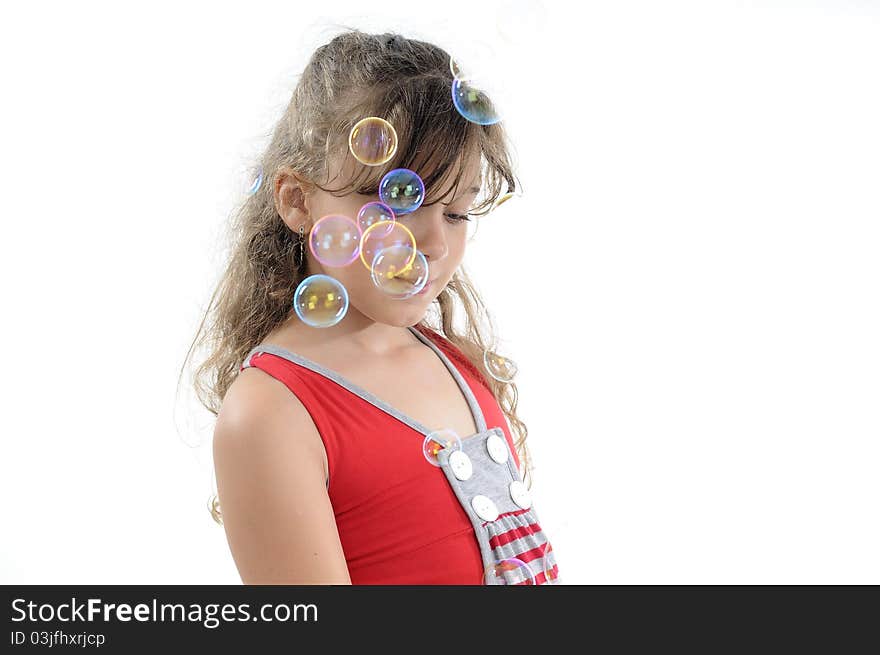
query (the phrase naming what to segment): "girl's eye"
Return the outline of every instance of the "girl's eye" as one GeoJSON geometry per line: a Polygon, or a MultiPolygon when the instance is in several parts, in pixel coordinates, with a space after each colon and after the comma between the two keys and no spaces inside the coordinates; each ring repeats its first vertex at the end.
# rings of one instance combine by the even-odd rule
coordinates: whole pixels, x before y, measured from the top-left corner
{"type": "Polygon", "coordinates": [[[464,221],[471,221],[469,215],[465,214],[466,215],[456,214],[444,214],[452,223],[456,223],[464,221]]]}

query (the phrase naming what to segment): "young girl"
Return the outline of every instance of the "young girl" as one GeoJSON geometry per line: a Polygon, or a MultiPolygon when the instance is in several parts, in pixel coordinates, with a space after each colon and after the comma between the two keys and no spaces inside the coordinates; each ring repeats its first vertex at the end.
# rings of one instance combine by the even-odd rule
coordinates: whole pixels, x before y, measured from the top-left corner
{"type": "Polygon", "coordinates": [[[492,336],[479,320],[488,313],[461,267],[471,216],[483,213],[516,186],[501,124],[479,124],[465,119],[452,103],[450,55],[434,45],[392,34],[372,35],[352,29],[315,50],[260,162],[266,181],[248,197],[235,222],[231,258],[199,333],[211,352],[197,372],[196,389],[201,401],[217,416],[213,448],[218,497],[212,504],[212,515],[223,527],[236,565],[245,584],[545,584],[558,581],[558,568],[529,496],[525,425],[516,417],[516,385],[490,371],[492,336]],[[424,201],[416,210],[396,218],[409,229],[426,264],[428,281],[422,292],[400,299],[382,292],[365,266],[323,266],[308,244],[315,221],[327,215],[355,217],[364,204],[375,200],[383,175],[398,167],[415,171],[424,181],[424,201]],[[308,324],[292,309],[298,284],[313,274],[330,275],[348,291],[349,306],[342,319],[323,328],[308,324]],[[349,149],[350,131],[364,117],[381,117],[395,127],[398,141],[394,157],[382,165],[363,165],[349,149]],[[439,320],[431,327],[426,314],[436,300],[439,320]],[[463,330],[455,322],[456,302],[464,309],[463,330]]]}

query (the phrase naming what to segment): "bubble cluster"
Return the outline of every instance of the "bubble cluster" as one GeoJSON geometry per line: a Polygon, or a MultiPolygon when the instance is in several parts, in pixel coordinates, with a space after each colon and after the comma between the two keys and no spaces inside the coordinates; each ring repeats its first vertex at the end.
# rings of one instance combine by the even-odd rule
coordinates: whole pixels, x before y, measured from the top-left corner
{"type": "Polygon", "coordinates": [[[438,468],[440,464],[437,458],[437,454],[444,449],[448,449],[452,451],[460,451],[462,448],[461,440],[457,433],[451,429],[444,428],[430,433],[426,436],[423,442],[423,453],[427,461],[438,468]]]}
{"type": "Polygon", "coordinates": [[[337,280],[329,275],[317,274],[306,278],[298,285],[294,294],[293,305],[297,316],[306,324],[317,328],[329,327],[339,322],[346,314],[349,303],[348,293],[344,286],[337,280]]]}
{"type": "Polygon", "coordinates": [[[392,124],[380,117],[368,117],[358,121],[351,130],[349,136],[349,148],[353,156],[360,162],[369,166],[377,166],[388,162],[393,156],[397,149],[398,139],[396,131],[392,124]]]}
{"type": "MultiPolygon", "coordinates": [[[[424,202],[426,192],[424,182],[417,172],[406,168],[395,168],[382,175],[378,190],[379,199],[362,205],[355,218],[337,214],[327,215],[315,222],[308,236],[309,249],[317,262],[328,268],[346,267],[359,258],[370,274],[374,286],[393,299],[404,299],[427,293],[429,278],[428,259],[418,248],[412,232],[397,220],[400,216],[415,212],[424,202]]],[[[459,114],[467,120],[482,125],[491,125],[501,120],[500,98],[504,89],[501,73],[509,67],[486,41],[478,39],[464,43],[465,60],[450,57],[452,102],[459,114]]],[[[329,275],[319,274],[308,277],[300,283],[295,294],[294,307],[301,320],[316,327],[333,325],[345,315],[348,307],[348,293],[342,283],[329,275]]],[[[367,116],[357,121],[348,134],[348,149],[356,160],[366,166],[381,166],[391,161],[398,150],[398,134],[393,124],[378,116],[367,116]]],[[[502,381],[509,381],[517,371],[514,363],[487,351],[485,361],[489,374],[502,381]]],[[[528,33],[529,18],[504,16],[497,28],[503,37],[515,40],[528,33]]],[[[253,195],[263,183],[263,170],[257,168],[247,192],[253,195]]],[[[517,195],[510,191],[494,203],[493,210],[517,195]]],[[[540,18],[543,9],[538,5],[522,5],[540,18]]],[[[476,231],[477,221],[469,221],[468,240],[472,239],[476,231]]]]}

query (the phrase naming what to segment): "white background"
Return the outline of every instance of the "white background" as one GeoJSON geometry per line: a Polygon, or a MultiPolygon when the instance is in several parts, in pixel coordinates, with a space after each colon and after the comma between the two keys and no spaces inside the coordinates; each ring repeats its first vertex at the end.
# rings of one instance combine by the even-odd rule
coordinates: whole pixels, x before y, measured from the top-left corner
{"type": "MultiPolygon", "coordinates": [[[[546,3],[546,24],[512,57],[513,99],[506,118],[526,194],[483,222],[466,261],[519,368],[520,405],[536,466],[532,493],[567,583],[880,583],[878,500],[880,397],[880,3],[849,0],[789,2],[615,2],[546,3]]],[[[375,31],[391,29],[450,48],[482,40],[498,42],[497,17],[507,3],[488,1],[396,4],[355,2],[293,3],[44,3],[5,9],[0,20],[3,322],[0,583],[239,583],[223,532],[205,510],[211,487],[209,449],[185,446],[193,431],[210,436],[210,417],[177,384],[177,374],[222,266],[222,229],[241,193],[241,170],[258,153],[312,50],[335,34],[334,23],[375,31]]]]}

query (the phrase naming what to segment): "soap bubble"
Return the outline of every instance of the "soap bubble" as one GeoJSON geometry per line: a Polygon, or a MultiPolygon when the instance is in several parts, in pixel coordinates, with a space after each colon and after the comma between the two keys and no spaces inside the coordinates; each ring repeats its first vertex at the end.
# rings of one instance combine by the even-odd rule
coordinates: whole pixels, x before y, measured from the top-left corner
{"type": "Polygon", "coordinates": [[[523,194],[521,190],[518,189],[513,191],[509,191],[503,194],[493,203],[492,208],[493,212],[499,208],[502,205],[506,203],[515,198],[521,198],[523,194]]]}
{"type": "Polygon", "coordinates": [[[553,552],[552,545],[548,541],[542,548],[541,560],[542,562],[542,571],[545,577],[546,583],[551,584],[557,582],[558,576],[558,569],[553,552]]]}
{"type": "Polygon", "coordinates": [[[349,139],[349,148],[353,156],[362,163],[369,166],[377,166],[388,162],[393,156],[397,148],[398,138],[395,128],[387,121],[378,117],[367,117],[356,123],[350,132],[349,139]]]}
{"type": "Polygon", "coordinates": [[[261,165],[251,166],[243,166],[239,167],[237,175],[241,176],[242,181],[241,184],[242,191],[248,196],[253,195],[259,190],[262,185],[264,177],[263,170],[261,165]]]}
{"type": "Polygon", "coordinates": [[[528,565],[518,558],[512,557],[498,560],[492,565],[486,568],[485,573],[485,583],[488,585],[535,585],[536,583],[534,575],[528,565]]]}
{"type": "Polygon", "coordinates": [[[487,349],[484,353],[484,363],[487,370],[490,375],[497,380],[503,382],[510,382],[515,376],[518,370],[516,365],[513,361],[487,349]]]}
{"type": "Polygon", "coordinates": [[[412,265],[417,250],[415,238],[410,230],[398,221],[383,221],[374,224],[367,228],[361,237],[360,248],[360,258],[365,267],[372,273],[374,260],[379,252],[387,248],[404,245],[409,246],[410,259],[401,266],[405,268],[412,265]]]}
{"type": "Polygon", "coordinates": [[[451,86],[453,104],[461,115],[468,120],[477,124],[486,125],[497,123],[502,119],[502,108],[509,105],[508,72],[511,67],[511,55],[500,56],[497,50],[487,42],[481,41],[462,43],[459,54],[450,58],[450,69],[455,79],[451,86]]]}
{"type": "Polygon", "coordinates": [[[424,199],[424,183],[418,174],[411,170],[403,168],[398,168],[386,173],[381,180],[379,186],[379,197],[397,216],[415,211],[422,203],[424,199]]]}
{"type": "Polygon", "coordinates": [[[444,428],[444,429],[433,431],[426,436],[423,442],[423,453],[428,462],[435,466],[440,466],[437,456],[440,450],[447,449],[453,451],[462,449],[461,439],[455,431],[451,429],[444,428]]]}
{"type": "Polygon", "coordinates": [[[485,125],[495,124],[502,120],[502,115],[499,102],[500,87],[488,87],[474,80],[455,79],[452,84],[452,97],[454,106],[463,117],[476,124],[485,125]]]}
{"type": "Polygon", "coordinates": [[[314,274],[301,281],[294,294],[293,305],[297,316],[305,323],[313,327],[329,327],[339,322],[346,314],[349,303],[348,293],[344,286],[333,277],[323,274],[314,274]]]}
{"type": "Polygon", "coordinates": [[[310,232],[309,245],[311,252],[320,263],[329,267],[343,267],[353,262],[358,256],[360,250],[361,232],[357,223],[347,216],[330,214],[319,219],[313,226],[310,232]]]}
{"type": "Polygon", "coordinates": [[[423,253],[418,250],[413,258],[412,247],[408,244],[394,244],[379,251],[374,258],[371,272],[372,280],[376,287],[394,299],[403,299],[411,297],[419,293],[425,288],[428,278],[428,263],[423,253]]]}
{"type": "Polygon", "coordinates": [[[387,221],[391,222],[397,219],[392,209],[387,205],[381,202],[373,201],[363,205],[359,211],[357,217],[357,222],[363,234],[373,224],[383,221],[387,221]]]}

